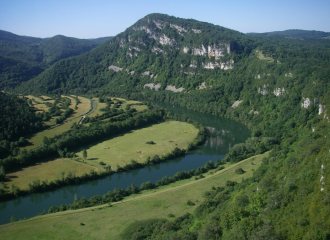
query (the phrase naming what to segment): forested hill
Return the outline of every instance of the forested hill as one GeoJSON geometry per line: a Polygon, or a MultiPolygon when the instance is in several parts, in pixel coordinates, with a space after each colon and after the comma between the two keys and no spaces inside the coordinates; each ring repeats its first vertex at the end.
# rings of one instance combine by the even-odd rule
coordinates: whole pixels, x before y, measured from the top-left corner
{"type": "Polygon", "coordinates": [[[330,70],[330,43],[329,39],[297,38],[278,35],[270,37],[251,36],[222,27],[189,19],[182,19],[160,14],[150,14],[140,20],[120,34],[91,51],[78,56],[59,61],[37,77],[19,86],[15,91],[22,93],[58,93],[83,94],[93,96],[116,96],[125,98],[156,100],[178,105],[196,111],[218,115],[233,119],[245,124],[251,129],[252,137],[245,143],[235,145],[226,156],[225,160],[235,162],[273,148],[269,155],[251,179],[247,179],[240,184],[228,181],[226,188],[211,189],[204,202],[200,204],[192,215],[179,216],[174,220],[149,220],[156,227],[151,227],[145,222],[139,223],[139,232],[134,234],[135,238],[175,239],[257,239],[330,239],[330,194],[329,181],[330,177],[329,132],[330,86],[329,82],[330,70]]]}
{"type": "Polygon", "coordinates": [[[100,44],[96,39],[92,41],[91,40],[71,38],[59,35],[49,38],[38,38],[22,36],[19,36],[12,33],[0,30],[0,90],[9,89],[36,76],[56,62],[62,59],[78,55],[89,51],[100,44]]]}
{"type": "Polygon", "coordinates": [[[289,29],[291,30],[279,31],[270,32],[262,33],[247,33],[247,35],[258,36],[267,36],[278,35],[282,35],[290,37],[301,38],[306,39],[304,38],[321,39],[329,39],[330,37],[330,33],[328,32],[319,31],[311,30],[289,29]]]}
{"type": "Polygon", "coordinates": [[[247,35],[226,28],[190,19],[189,20],[172,17],[161,14],[151,14],[140,20],[120,34],[90,52],[80,56],[59,62],[36,78],[20,87],[18,91],[39,91],[58,92],[73,91],[83,94],[96,88],[111,88],[115,93],[135,90],[142,91],[145,83],[161,83],[161,89],[165,89],[169,84],[178,88],[182,87],[187,88],[191,85],[193,88],[202,83],[204,78],[233,68],[234,64],[252,51],[253,43],[247,35]]]}

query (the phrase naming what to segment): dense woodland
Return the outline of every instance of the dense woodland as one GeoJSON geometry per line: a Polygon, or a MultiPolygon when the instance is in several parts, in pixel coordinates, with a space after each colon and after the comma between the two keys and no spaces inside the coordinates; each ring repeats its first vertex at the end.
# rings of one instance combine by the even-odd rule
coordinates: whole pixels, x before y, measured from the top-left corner
{"type": "Polygon", "coordinates": [[[69,57],[76,56],[89,51],[96,47],[106,40],[111,39],[111,37],[87,40],[88,39],[79,39],[67,37],[59,35],[49,38],[38,38],[22,36],[19,36],[12,33],[0,30],[0,89],[5,90],[10,89],[38,75],[51,65],[58,61],[69,57]]]}
{"type": "MultiPolygon", "coordinates": [[[[141,100],[156,100],[178,105],[192,110],[226,117],[244,123],[252,130],[252,136],[244,143],[234,146],[226,156],[224,160],[235,162],[256,154],[273,149],[251,179],[245,179],[242,183],[228,182],[224,188],[210,189],[203,203],[199,205],[193,214],[188,214],[172,219],[152,219],[135,223],[123,232],[123,238],[132,239],[298,239],[328,239],[330,235],[329,207],[330,203],[329,183],[330,155],[329,129],[330,87],[329,83],[330,71],[330,41],[316,32],[285,32],[287,33],[246,35],[220,26],[158,14],[151,14],[140,20],[125,31],[91,51],[75,57],[59,61],[38,76],[10,91],[22,93],[40,93],[56,94],[67,93],[101,97],[112,96],[141,100]],[[195,54],[192,49],[229,43],[230,49],[217,59],[213,56],[195,54]],[[234,60],[233,68],[225,70],[220,68],[208,69],[204,67],[206,63],[228,62],[234,60]],[[164,89],[169,85],[185,88],[182,92],[173,92],[164,89]],[[158,91],[143,86],[148,83],[162,84],[158,91]],[[117,72],[107,67],[112,65],[123,69],[117,72]],[[161,44],[160,39],[165,36],[169,39],[165,44],[161,44]],[[232,107],[233,102],[242,101],[237,107],[232,107]],[[207,88],[199,89],[203,82],[207,88]],[[180,31],[174,25],[186,29],[180,31]],[[184,52],[185,47],[191,49],[184,52]]],[[[74,127],[71,132],[65,133],[47,145],[40,146],[39,151],[43,152],[42,148],[63,154],[70,154],[70,148],[87,142],[95,136],[88,134],[94,132],[98,138],[107,132],[100,129],[101,123],[95,120],[95,126],[85,130],[81,127],[74,127]],[[67,151],[62,150],[69,143],[67,151]]],[[[0,163],[7,168],[15,167],[15,158],[8,159],[0,163]]],[[[131,124],[152,116],[134,115],[131,124]]],[[[155,119],[164,117],[159,110],[153,110],[155,119]]],[[[101,128],[112,129],[118,122],[101,128]]]]}

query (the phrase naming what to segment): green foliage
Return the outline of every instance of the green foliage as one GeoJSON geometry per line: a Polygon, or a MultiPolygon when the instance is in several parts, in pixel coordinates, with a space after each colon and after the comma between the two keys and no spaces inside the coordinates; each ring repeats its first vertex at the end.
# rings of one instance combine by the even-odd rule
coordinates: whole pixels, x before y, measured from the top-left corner
{"type": "Polygon", "coordinates": [[[235,171],[235,173],[239,174],[243,174],[246,172],[241,168],[237,168],[235,171]]]}

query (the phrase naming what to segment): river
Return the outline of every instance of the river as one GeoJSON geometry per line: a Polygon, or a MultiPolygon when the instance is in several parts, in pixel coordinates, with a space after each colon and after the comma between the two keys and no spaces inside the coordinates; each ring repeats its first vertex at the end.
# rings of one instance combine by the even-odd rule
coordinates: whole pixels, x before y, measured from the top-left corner
{"type": "Polygon", "coordinates": [[[249,130],[243,125],[234,121],[216,116],[194,112],[174,105],[154,101],[150,102],[157,107],[162,107],[168,109],[171,113],[189,117],[190,119],[198,122],[205,126],[210,134],[203,145],[185,155],[184,157],[177,158],[169,161],[140,169],[133,170],[125,173],[114,174],[105,178],[88,182],[80,185],[68,186],[49,192],[33,194],[13,200],[4,202],[0,202],[0,224],[7,224],[13,214],[17,220],[32,217],[46,210],[47,213],[51,205],[57,205],[73,203],[75,193],[79,197],[85,197],[88,199],[95,195],[103,195],[115,188],[121,188],[125,189],[132,183],[139,186],[144,182],[150,181],[155,183],[165,176],[172,176],[179,171],[185,171],[198,168],[202,166],[211,159],[214,163],[218,158],[222,159],[232,146],[238,143],[244,142],[250,135],[249,130]]]}

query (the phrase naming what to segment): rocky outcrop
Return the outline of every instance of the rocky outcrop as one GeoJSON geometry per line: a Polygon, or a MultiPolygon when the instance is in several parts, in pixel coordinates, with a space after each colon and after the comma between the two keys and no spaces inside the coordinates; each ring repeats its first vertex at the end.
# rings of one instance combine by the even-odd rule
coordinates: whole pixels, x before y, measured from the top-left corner
{"type": "Polygon", "coordinates": [[[155,24],[157,28],[162,29],[163,27],[163,21],[159,20],[153,20],[153,21],[155,24]]]}
{"type": "Polygon", "coordinates": [[[189,48],[185,46],[183,49],[184,54],[185,53],[188,53],[189,49],[189,48]]]}
{"type": "Polygon", "coordinates": [[[176,44],[175,40],[172,39],[168,37],[164,34],[159,38],[159,43],[163,45],[167,45],[167,44],[171,46],[175,45],[176,44]]]}
{"type": "Polygon", "coordinates": [[[302,107],[307,108],[310,106],[311,102],[309,98],[303,98],[303,101],[302,105],[301,103],[302,107]]]}
{"type": "Polygon", "coordinates": [[[218,68],[225,70],[231,69],[233,68],[234,60],[231,60],[227,62],[218,62],[220,63],[216,62],[214,63],[210,62],[203,64],[203,67],[206,69],[213,69],[217,67],[218,68]]]}
{"type": "Polygon", "coordinates": [[[151,73],[148,71],[146,71],[142,73],[142,76],[149,75],[151,73]]]}
{"type": "MultiPolygon", "coordinates": [[[[214,57],[216,58],[214,59],[220,59],[218,58],[224,56],[226,52],[229,54],[231,53],[231,48],[230,44],[228,44],[222,43],[224,44],[212,45],[207,46],[207,50],[203,44],[200,48],[193,48],[193,54],[196,55],[207,55],[209,58],[214,57]]],[[[187,53],[189,49],[183,52],[187,53]]]]}
{"type": "Polygon", "coordinates": [[[161,53],[164,51],[162,49],[155,47],[152,49],[152,52],[157,53],[161,53]]]}
{"type": "Polygon", "coordinates": [[[168,85],[165,89],[165,90],[169,90],[173,92],[181,92],[185,89],[183,87],[177,88],[179,89],[175,88],[175,86],[168,85]]]}
{"type": "Polygon", "coordinates": [[[196,29],[192,29],[193,32],[196,33],[201,33],[201,30],[196,29]]]}
{"type": "Polygon", "coordinates": [[[156,40],[159,40],[160,44],[164,45],[167,44],[171,45],[172,46],[176,44],[175,40],[173,39],[171,39],[164,34],[163,34],[160,36],[154,31],[145,26],[141,26],[137,27],[133,27],[133,30],[137,31],[140,30],[144,30],[148,35],[149,33],[149,38],[152,38],[156,40]]]}
{"type": "Polygon", "coordinates": [[[177,29],[179,32],[187,32],[187,30],[182,27],[178,26],[179,25],[170,24],[170,27],[173,28],[177,29]]]}
{"type": "Polygon", "coordinates": [[[201,48],[194,48],[193,50],[193,54],[196,55],[203,55],[207,53],[206,48],[205,49],[204,45],[202,45],[201,48]]]}
{"type": "Polygon", "coordinates": [[[243,101],[235,101],[232,105],[231,107],[235,108],[239,106],[239,104],[243,101]]]}
{"type": "Polygon", "coordinates": [[[129,50],[133,50],[133,49],[137,51],[141,51],[141,49],[137,47],[131,46],[130,45],[129,50]]]}
{"type": "Polygon", "coordinates": [[[319,115],[321,115],[324,111],[325,110],[325,106],[321,104],[319,106],[319,115]]]}
{"type": "Polygon", "coordinates": [[[206,87],[205,82],[204,82],[199,86],[199,90],[205,89],[206,87]]]}
{"type": "Polygon", "coordinates": [[[122,68],[115,66],[112,65],[107,68],[109,69],[117,72],[122,70],[124,68],[122,68]]]}
{"type": "Polygon", "coordinates": [[[284,88],[276,88],[274,91],[274,95],[278,97],[279,96],[287,92],[286,91],[284,88]]]}
{"type": "Polygon", "coordinates": [[[292,77],[292,73],[285,73],[285,77],[292,77]]]}
{"type": "Polygon", "coordinates": [[[199,63],[196,61],[192,61],[190,65],[189,66],[189,67],[196,68],[198,67],[199,63]]]}
{"type": "Polygon", "coordinates": [[[263,95],[266,95],[267,93],[267,86],[269,85],[264,84],[266,85],[264,85],[261,87],[259,87],[258,92],[259,93],[263,95]]]}
{"type": "Polygon", "coordinates": [[[148,83],[150,84],[146,84],[145,83],[144,88],[146,87],[150,87],[148,88],[153,89],[157,91],[161,86],[161,84],[156,84],[156,85],[153,83],[148,83]]]}

